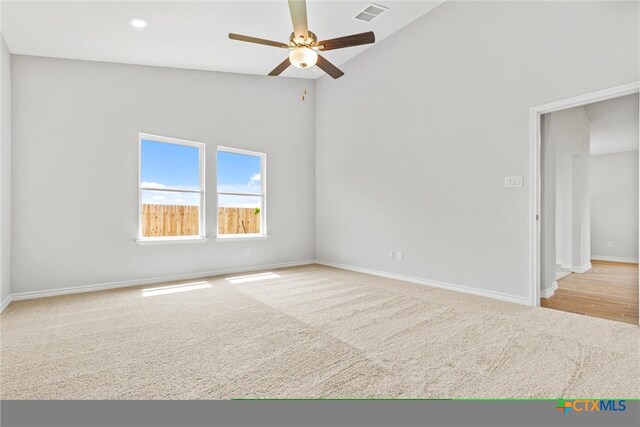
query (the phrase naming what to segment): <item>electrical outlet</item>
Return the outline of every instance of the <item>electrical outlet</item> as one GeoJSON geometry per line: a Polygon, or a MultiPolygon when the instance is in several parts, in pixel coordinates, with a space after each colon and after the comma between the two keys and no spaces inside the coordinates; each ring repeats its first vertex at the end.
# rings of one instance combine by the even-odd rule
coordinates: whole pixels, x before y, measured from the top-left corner
{"type": "Polygon", "coordinates": [[[404,255],[403,251],[398,251],[397,254],[397,260],[400,261],[404,261],[404,255]]]}
{"type": "Polygon", "coordinates": [[[388,256],[389,260],[393,260],[394,258],[394,253],[393,251],[389,251],[388,254],[388,256]]]}
{"type": "Polygon", "coordinates": [[[607,244],[608,249],[609,248],[613,248],[613,242],[609,241],[607,244]]]}
{"type": "Polygon", "coordinates": [[[244,252],[246,256],[247,255],[251,255],[251,248],[245,248],[244,252]]]}

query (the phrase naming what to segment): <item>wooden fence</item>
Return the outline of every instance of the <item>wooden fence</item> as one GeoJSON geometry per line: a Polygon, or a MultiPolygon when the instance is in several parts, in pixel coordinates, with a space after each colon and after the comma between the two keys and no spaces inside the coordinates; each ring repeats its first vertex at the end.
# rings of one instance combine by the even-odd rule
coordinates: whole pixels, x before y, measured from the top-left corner
{"type": "Polygon", "coordinates": [[[235,234],[256,233],[260,233],[260,212],[256,212],[256,208],[219,207],[218,210],[218,234],[235,234]]]}
{"type": "Polygon", "coordinates": [[[142,204],[142,236],[147,237],[172,236],[190,236],[199,234],[199,206],[194,206],[172,205],[150,204],[142,204]]]}
{"type": "MultiPolygon", "coordinates": [[[[148,204],[142,204],[142,236],[147,237],[176,236],[190,236],[199,234],[199,206],[148,204]]],[[[218,211],[218,234],[235,234],[260,233],[260,213],[253,208],[220,207],[218,211]]]]}

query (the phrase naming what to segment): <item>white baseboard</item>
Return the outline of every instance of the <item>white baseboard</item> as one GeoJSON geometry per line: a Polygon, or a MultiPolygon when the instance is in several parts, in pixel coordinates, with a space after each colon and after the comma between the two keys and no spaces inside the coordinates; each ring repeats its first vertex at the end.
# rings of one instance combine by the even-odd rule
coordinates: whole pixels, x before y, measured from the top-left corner
{"type": "Polygon", "coordinates": [[[313,264],[315,260],[298,261],[281,263],[264,265],[226,269],[190,274],[150,278],[100,284],[61,288],[49,290],[18,293],[11,294],[2,304],[2,308],[6,307],[10,302],[22,300],[55,296],[96,291],[161,283],[185,280],[201,279],[201,278],[231,274],[248,272],[260,270],[282,268],[313,264]]]}
{"type": "Polygon", "coordinates": [[[586,264],[586,265],[578,267],[571,267],[571,272],[576,273],[584,273],[590,270],[592,267],[591,263],[586,264]]]}
{"type": "Polygon", "coordinates": [[[572,267],[571,264],[562,264],[561,267],[561,269],[568,271],[570,271],[572,267]]]}
{"type": "Polygon", "coordinates": [[[270,269],[283,268],[317,263],[323,265],[383,277],[450,290],[477,295],[514,303],[526,305],[531,305],[529,298],[516,296],[499,292],[485,290],[467,286],[442,282],[359,267],[322,260],[305,260],[300,261],[227,269],[190,274],[150,278],[81,286],[54,289],[50,290],[15,293],[8,296],[0,306],[0,312],[13,301],[39,298],[112,289],[139,286],[174,281],[198,279],[208,277],[270,269]]]}
{"type": "Polygon", "coordinates": [[[520,297],[493,291],[489,291],[462,285],[441,282],[409,276],[408,276],[376,270],[348,265],[322,260],[316,260],[316,263],[319,264],[336,268],[358,272],[383,277],[424,285],[450,290],[482,296],[509,302],[531,306],[531,300],[527,297],[520,297]]]}
{"type": "Polygon", "coordinates": [[[550,288],[541,290],[541,298],[549,298],[553,296],[558,288],[558,283],[557,281],[553,282],[553,283],[550,288]]]}
{"type": "Polygon", "coordinates": [[[8,295],[0,304],[0,312],[1,314],[8,305],[9,305],[12,300],[12,296],[10,295],[8,295]]]}
{"type": "Polygon", "coordinates": [[[606,261],[616,262],[631,263],[637,263],[639,262],[638,258],[634,258],[616,257],[609,256],[591,255],[591,259],[593,260],[606,261]]]}

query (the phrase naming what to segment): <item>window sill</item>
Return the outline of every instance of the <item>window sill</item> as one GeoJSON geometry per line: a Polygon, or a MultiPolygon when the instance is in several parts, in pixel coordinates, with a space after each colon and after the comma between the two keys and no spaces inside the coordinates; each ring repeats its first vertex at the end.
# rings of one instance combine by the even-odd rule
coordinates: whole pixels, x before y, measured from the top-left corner
{"type": "Polygon", "coordinates": [[[259,234],[231,234],[229,235],[220,235],[216,237],[216,241],[221,242],[246,241],[255,240],[265,240],[269,238],[269,235],[259,234]]]}
{"type": "Polygon", "coordinates": [[[137,244],[142,246],[147,245],[156,245],[173,244],[196,243],[206,243],[209,239],[205,237],[176,237],[174,238],[168,237],[164,238],[140,238],[136,240],[137,244]]]}

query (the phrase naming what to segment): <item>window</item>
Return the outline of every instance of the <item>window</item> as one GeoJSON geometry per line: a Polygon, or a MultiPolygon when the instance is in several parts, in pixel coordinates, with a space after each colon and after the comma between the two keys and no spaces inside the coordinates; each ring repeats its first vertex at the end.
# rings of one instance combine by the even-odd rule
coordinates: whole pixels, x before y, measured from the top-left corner
{"type": "Polygon", "coordinates": [[[217,182],[218,202],[217,231],[219,237],[242,237],[266,235],[266,182],[265,178],[266,154],[225,147],[218,147],[217,156],[217,182]]]}
{"type": "Polygon", "coordinates": [[[140,161],[139,176],[139,240],[176,240],[204,238],[204,144],[170,138],[139,134],[140,161]]]}

